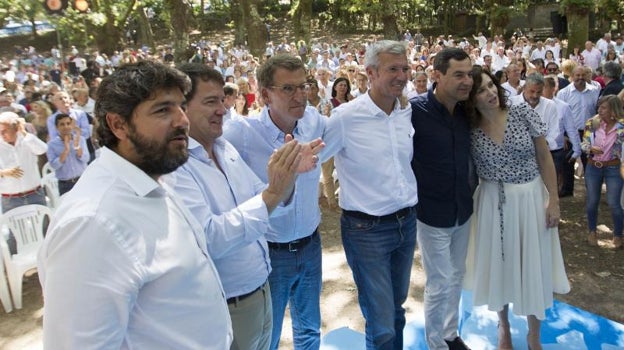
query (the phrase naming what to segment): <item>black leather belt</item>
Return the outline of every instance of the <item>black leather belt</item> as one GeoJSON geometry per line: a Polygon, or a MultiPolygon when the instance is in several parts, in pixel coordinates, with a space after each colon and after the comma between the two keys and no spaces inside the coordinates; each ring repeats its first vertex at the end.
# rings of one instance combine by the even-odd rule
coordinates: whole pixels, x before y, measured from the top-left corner
{"type": "Polygon", "coordinates": [[[76,177],[72,179],[63,180],[59,179],[58,181],[62,183],[76,183],[79,179],[81,177],[76,177]]]}
{"type": "Polygon", "coordinates": [[[266,282],[254,290],[250,292],[239,296],[233,297],[227,299],[227,304],[234,304],[242,301],[246,299],[262,289],[267,282],[266,282]]]}
{"type": "Polygon", "coordinates": [[[281,243],[279,242],[268,242],[268,246],[273,249],[283,250],[287,250],[291,252],[296,252],[300,249],[304,248],[314,237],[318,235],[318,229],[316,229],[311,235],[295,240],[288,242],[281,243]]]}
{"type": "Polygon", "coordinates": [[[411,207],[407,207],[399,210],[393,213],[381,216],[375,216],[371,215],[358,211],[342,210],[343,215],[345,215],[364,220],[377,220],[381,221],[394,220],[405,217],[406,216],[415,210],[415,206],[411,207]]]}

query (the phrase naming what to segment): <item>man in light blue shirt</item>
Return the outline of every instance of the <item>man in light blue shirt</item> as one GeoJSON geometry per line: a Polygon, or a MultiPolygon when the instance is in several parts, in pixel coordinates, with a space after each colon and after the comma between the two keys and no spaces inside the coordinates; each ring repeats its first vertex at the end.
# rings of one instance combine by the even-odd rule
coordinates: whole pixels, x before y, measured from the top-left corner
{"type": "MultiPolygon", "coordinates": [[[[53,95],[51,99],[54,105],[58,110],[47,118],[47,126],[50,139],[53,139],[59,135],[55,127],[55,119],[57,114],[62,113],[67,114],[75,120],[77,128],[79,126],[82,138],[84,138],[88,145],[91,143],[91,136],[92,128],[87,113],[81,110],[72,108],[72,100],[68,93],[64,91],[60,91],[53,95]]],[[[95,159],[94,151],[89,151],[90,160],[95,159]]]]}
{"type": "Polygon", "coordinates": [[[55,118],[56,129],[59,135],[48,142],[47,159],[51,166],[55,171],[55,175],[58,180],[59,194],[62,195],[71,190],[82,174],[86,169],[89,158],[86,142],[81,136],[80,129],[76,128],[74,119],[68,115],[63,113],[58,113],[55,118]]]}
{"type": "Polygon", "coordinates": [[[221,278],[226,295],[234,336],[232,349],[269,349],[272,326],[272,303],[267,279],[271,270],[268,247],[265,236],[269,225],[269,215],[284,209],[282,204],[292,195],[297,168],[300,158],[297,154],[301,147],[296,141],[289,142],[272,155],[268,163],[268,188],[252,171],[229,142],[221,137],[223,121],[227,111],[224,104],[224,80],[219,72],[202,64],[188,63],[178,67],[191,78],[193,88],[187,95],[187,114],[191,123],[189,143],[189,160],[172,175],[171,183],[192,213],[204,227],[208,249],[221,278]]]}
{"type": "MultiPolygon", "coordinates": [[[[575,126],[579,135],[579,139],[582,139],[585,122],[594,115],[596,114],[596,105],[600,93],[600,89],[595,88],[585,80],[585,67],[579,66],[573,69],[572,75],[573,83],[561,90],[557,94],[557,98],[569,104],[572,111],[575,126]]],[[[565,163],[563,169],[562,188],[560,192],[560,197],[572,196],[574,191],[574,164],[569,163],[565,163]]],[[[582,153],[581,158],[584,168],[587,162],[587,158],[586,154],[582,153]]]]}
{"type": "Polygon", "coordinates": [[[366,324],[366,349],[402,349],[405,320],[405,311],[402,305],[407,297],[416,241],[416,215],[415,206],[418,201],[416,179],[411,166],[414,130],[411,121],[412,110],[409,104],[400,100],[410,72],[404,43],[393,41],[380,41],[367,48],[365,60],[370,87],[367,93],[348,103],[343,104],[332,111],[323,139],[326,144],[325,151],[321,153],[321,162],[333,154],[341,188],[339,202],[342,209],[341,230],[343,245],[358,291],[358,299],[366,324]]]}
{"type": "MultiPolygon", "coordinates": [[[[292,316],[294,349],[318,349],[320,345],[320,296],[322,279],[321,244],[317,228],[320,222],[320,211],[318,205],[318,186],[320,175],[320,167],[299,175],[296,181],[296,187],[288,209],[271,216],[267,238],[272,269],[269,279],[273,309],[273,323],[271,349],[278,349],[285,309],[289,302],[292,316]]],[[[314,107],[306,107],[306,92],[309,88],[306,79],[305,66],[301,60],[289,55],[277,55],[268,59],[257,71],[259,92],[266,104],[261,113],[247,118],[236,116],[225,125],[224,136],[237,149],[241,156],[258,177],[265,183],[270,182],[266,164],[276,148],[282,147],[286,135],[290,134],[300,142],[309,142],[320,137],[324,129],[324,117],[320,116],[314,107]]]]}

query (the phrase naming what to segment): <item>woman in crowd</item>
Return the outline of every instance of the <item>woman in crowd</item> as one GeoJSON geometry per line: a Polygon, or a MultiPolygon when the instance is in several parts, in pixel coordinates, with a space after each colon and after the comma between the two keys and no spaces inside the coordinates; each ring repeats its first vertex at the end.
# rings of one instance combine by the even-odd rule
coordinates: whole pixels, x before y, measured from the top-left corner
{"type": "Polygon", "coordinates": [[[598,102],[598,114],[586,122],[581,146],[583,151],[589,156],[585,172],[586,197],[587,202],[586,209],[589,232],[588,243],[593,246],[597,246],[597,235],[596,230],[598,209],[603,183],[606,183],[606,191],[607,201],[610,208],[613,221],[613,244],[615,248],[621,248],[624,216],[620,199],[623,186],[623,181],[620,173],[622,153],[622,146],[624,142],[624,113],[621,100],[616,95],[609,95],[601,98],[598,102]]]}
{"type": "Polygon", "coordinates": [[[547,64],[553,62],[559,65],[559,59],[555,57],[553,51],[551,50],[546,50],[545,55],[544,66],[545,66],[549,65],[547,64]]]}
{"type": "Polygon", "coordinates": [[[247,79],[245,78],[239,78],[236,82],[239,88],[239,94],[240,94],[244,95],[247,101],[247,105],[248,107],[252,105],[255,101],[256,96],[254,92],[250,90],[250,86],[247,79]]]}
{"type": "Polygon", "coordinates": [[[407,93],[407,98],[410,99],[419,96],[427,96],[428,90],[428,77],[424,71],[417,71],[412,74],[413,79],[412,79],[411,83],[414,89],[407,93]]]}
{"type": "Polygon", "coordinates": [[[507,82],[507,75],[505,71],[504,70],[500,70],[496,72],[495,72],[494,76],[501,85],[507,82]]]}
{"type": "Polygon", "coordinates": [[[350,94],[351,88],[349,81],[346,77],[338,77],[334,82],[332,88],[332,94],[331,103],[334,108],[340,105],[340,104],[348,102],[353,99],[353,96],[350,94]]]}
{"type": "Polygon", "coordinates": [[[569,59],[573,61],[579,65],[584,65],[584,57],[582,56],[580,48],[577,46],[575,46],[572,51],[569,55],[569,59]]]}
{"type": "Polygon", "coordinates": [[[33,119],[30,121],[37,131],[37,135],[42,141],[47,142],[48,134],[47,125],[47,121],[48,117],[52,114],[52,110],[47,102],[40,100],[31,103],[31,112],[33,115],[33,119]]]}
{"type": "Polygon", "coordinates": [[[475,195],[475,207],[474,222],[468,249],[466,287],[472,289],[474,305],[487,305],[490,310],[498,312],[498,349],[512,349],[512,343],[508,315],[509,303],[513,303],[513,312],[518,315],[526,315],[528,322],[527,342],[531,350],[540,350],[540,323],[545,317],[545,310],[553,305],[553,293],[567,293],[569,289],[561,252],[557,227],[560,214],[555,170],[545,137],[546,128],[540,117],[526,104],[515,105],[508,108],[505,99],[505,91],[490,72],[484,70],[479,66],[474,66],[472,71],[474,82],[465,110],[471,119],[471,151],[480,183],[475,195]]]}
{"type": "Polygon", "coordinates": [[[520,68],[520,78],[521,80],[525,80],[528,73],[528,66],[527,59],[523,57],[519,59],[518,59],[517,63],[519,68],[520,68]]]}
{"type": "Polygon", "coordinates": [[[244,94],[240,93],[239,93],[236,98],[235,103],[235,109],[237,114],[244,117],[247,117],[249,113],[249,106],[247,102],[247,100],[244,94]]]}
{"type": "Polygon", "coordinates": [[[613,49],[608,49],[607,53],[605,57],[602,61],[601,65],[604,65],[604,63],[612,61],[616,63],[618,63],[620,62],[617,54],[615,50],[613,49]]]}

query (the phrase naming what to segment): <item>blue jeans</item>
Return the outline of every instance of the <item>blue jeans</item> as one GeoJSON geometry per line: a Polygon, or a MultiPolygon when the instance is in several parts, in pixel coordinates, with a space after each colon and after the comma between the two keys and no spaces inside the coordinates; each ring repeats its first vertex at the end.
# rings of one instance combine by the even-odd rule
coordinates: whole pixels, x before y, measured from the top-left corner
{"type": "Polygon", "coordinates": [[[405,310],[402,306],[408,296],[411,268],[413,263],[416,238],[416,218],[415,209],[411,209],[406,216],[382,220],[378,218],[364,219],[343,213],[341,220],[342,240],[347,260],[352,272],[355,283],[358,289],[358,299],[361,310],[366,322],[366,349],[403,349],[403,331],[405,324],[405,310]]]}
{"type": "Polygon", "coordinates": [[[272,302],[273,321],[272,336],[270,349],[274,350],[278,349],[286,305],[290,302],[290,312],[292,323],[294,349],[320,349],[320,330],[321,326],[320,311],[320,298],[322,279],[322,252],[320,235],[316,234],[306,246],[294,252],[283,249],[269,248],[272,270],[268,278],[270,286],[272,302]]]}
{"type": "Polygon", "coordinates": [[[623,230],[624,213],[620,202],[620,198],[623,186],[623,181],[620,175],[620,165],[610,166],[605,166],[600,168],[588,163],[585,172],[586,196],[587,200],[586,209],[589,231],[596,231],[598,210],[603,182],[606,184],[606,190],[607,200],[613,221],[613,231],[615,236],[621,237],[623,230]]]}

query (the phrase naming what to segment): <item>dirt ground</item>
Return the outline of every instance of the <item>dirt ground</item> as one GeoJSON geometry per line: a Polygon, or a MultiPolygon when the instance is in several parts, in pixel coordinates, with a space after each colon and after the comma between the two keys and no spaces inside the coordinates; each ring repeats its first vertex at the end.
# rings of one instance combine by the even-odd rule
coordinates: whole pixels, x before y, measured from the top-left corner
{"type": "MultiPolygon", "coordinates": [[[[569,294],[555,296],[560,300],[624,324],[624,254],[624,250],[612,250],[610,241],[611,235],[607,231],[611,221],[605,200],[601,202],[599,224],[603,224],[598,247],[590,247],[583,242],[587,231],[584,210],[584,187],[582,181],[577,179],[575,197],[561,198],[562,218],[560,225],[560,236],[568,275],[573,289],[569,294]]],[[[323,290],[321,298],[322,330],[324,332],[346,326],[359,331],[363,331],[364,323],[357,301],[357,292],[341,245],[339,223],[340,213],[323,208],[323,221],[320,228],[323,242],[323,290]]],[[[41,349],[43,303],[37,273],[25,279],[23,297],[24,308],[7,314],[0,310],[0,349],[12,350],[41,349]]],[[[420,256],[418,251],[414,259],[410,292],[406,307],[408,320],[413,319],[422,311],[425,276],[420,263],[420,256]]],[[[288,317],[283,332],[282,348],[287,349],[292,348],[292,337],[288,317]]]]}

